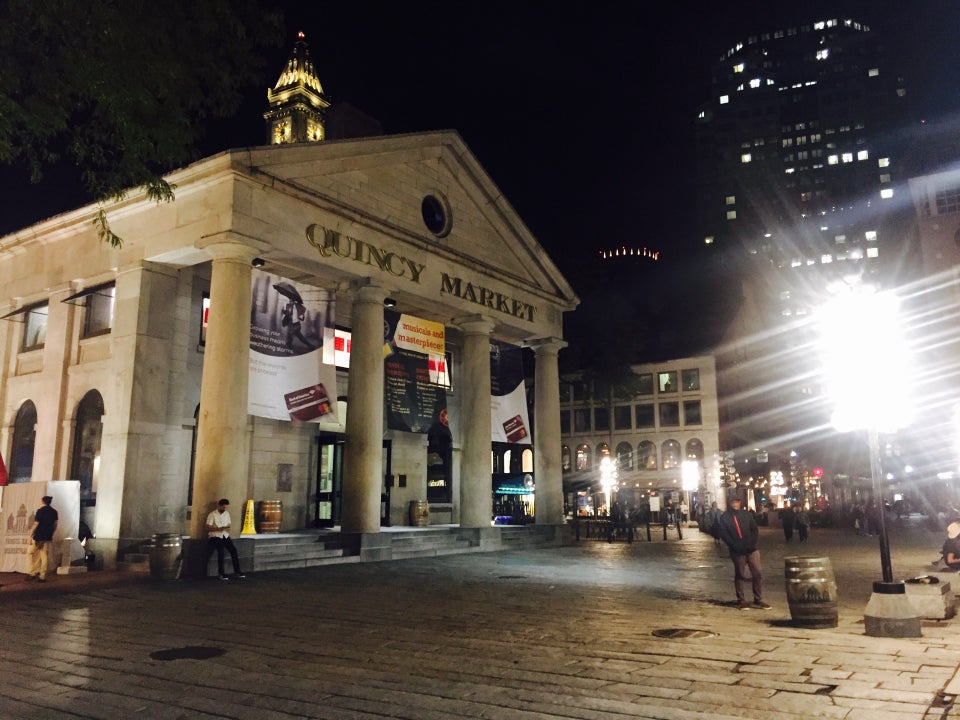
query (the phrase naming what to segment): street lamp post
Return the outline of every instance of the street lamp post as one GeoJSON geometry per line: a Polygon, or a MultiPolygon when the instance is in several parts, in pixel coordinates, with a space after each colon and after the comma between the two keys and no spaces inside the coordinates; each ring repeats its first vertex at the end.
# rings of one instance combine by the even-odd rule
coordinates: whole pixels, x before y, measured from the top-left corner
{"type": "Polygon", "coordinates": [[[900,326],[899,301],[895,294],[875,292],[867,286],[846,287],[820,309],[821,349],[828,392],[835,405],[831,423],[840,431],[865,430],[867,434],[874,502],[877,506],[882,581],[873,583],[873,593],[865,611],[865,629],[867,635],[887,637],[920,637],[920,617],[906,595],[904,582],[893,582],[889,545],[884,514],[879,439],[879,432],[893,433],[912,421],[912,393],[909,386],[910,359],[900,326]]]}

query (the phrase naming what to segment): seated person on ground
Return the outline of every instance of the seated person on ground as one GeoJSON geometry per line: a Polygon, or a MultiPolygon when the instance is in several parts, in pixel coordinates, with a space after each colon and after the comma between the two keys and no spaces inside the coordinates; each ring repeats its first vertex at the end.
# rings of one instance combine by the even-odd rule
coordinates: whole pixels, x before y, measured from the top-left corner
{"type": "Polygon", "coordinates": [[[954,570],[960,570],[960,520],[955,520],[947,526],[947,538],[942,547],[942,559],[949,569],[954,570]]]}

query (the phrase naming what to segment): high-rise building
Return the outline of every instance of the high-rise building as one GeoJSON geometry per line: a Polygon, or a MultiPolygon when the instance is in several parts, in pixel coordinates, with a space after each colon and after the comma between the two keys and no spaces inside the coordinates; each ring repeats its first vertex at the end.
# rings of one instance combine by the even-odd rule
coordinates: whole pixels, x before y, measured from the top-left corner
{"type": "Polygon", "coordinates": [[[740,307],[717,357],[725,447],[779,446],[786,449],[814,438],[817,421],[818,391],[812,382],[811,316],[833,282],[853,280],[890,287],[902,276],[909,243],[909,193],[896,183],[906,180],[901,147],[907,112],[906,91],[878,35],[856,20],[831,18],[747,36],[722,55],[711,70],[711,96],[701,105],[697,119],[699,224],[704,242],[716,252],[718,272],[728,272],[730,292],[741,295],[740,307]]]}

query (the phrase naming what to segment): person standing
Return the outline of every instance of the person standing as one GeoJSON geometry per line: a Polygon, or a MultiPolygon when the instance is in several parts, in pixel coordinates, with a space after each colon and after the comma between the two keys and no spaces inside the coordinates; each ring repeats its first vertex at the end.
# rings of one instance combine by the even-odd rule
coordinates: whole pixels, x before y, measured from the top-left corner
{"type": "Polygon", "coordinates": [[[788,544],[792,540],[796,516],[792,506],[788,506],[781,510],[781,514],[782,526],[785,540],[788,544]]]}
{"type": "Polygon", "coordinates": [[[720,547],[721,541],[719,537],[718,524],[719,518],[721,514],[716,501],[712,501],[710,506],[704,514],[705,530],[713,537],[715,546],[720,547]]]}
{"type": "Polygon", "coordinates": [[[49,552],[58,523],[58,512],[51,506],[53,498],[47,495],[42,497],[42,505],[36,512],[30,534],[30,550],[31,568],[28,577],[36,579],[40,582],[45,582],[49,563],[49,552]]]}
{"type": "Polygon", "coordinates": [[[801,507],[796,516],[796,522],[799,538],[799,542],[807,541],[810,522],[809,514],[805,507],[801,507]]]}
{"type": "Polygon", "coordinates": [[[738,608],[742,610],[752,608],[769,610],[771,606],[762,600],[762,573],[759,550],[757,548],[759,532],[754,515],[747,510],[742,509],[740,496],[732,495],[728,499],[728,508],[719,518],[717,523],[718,535],[728,547],[735,569],[734,582],[738,608]],[[753,604],[747,604],[744,589],[748,569],[752,586],[753,604]]]}
{"type": "Polygon", "coordinates": [[[228,498],[221,498],[218,502],[217,509],[208,514],[206,521],[206,529],[208,533],[208,547],[205,564],[214,550],[217,552],[219,576],[221,580],[228,580],[229,576],[225,573],[224,560],[224,549],[230,553],[235,578],[244,578],[245,576],[241,571],[237,550],[230,537],[231,519],[228,509],[229,503],[228,498]]]}

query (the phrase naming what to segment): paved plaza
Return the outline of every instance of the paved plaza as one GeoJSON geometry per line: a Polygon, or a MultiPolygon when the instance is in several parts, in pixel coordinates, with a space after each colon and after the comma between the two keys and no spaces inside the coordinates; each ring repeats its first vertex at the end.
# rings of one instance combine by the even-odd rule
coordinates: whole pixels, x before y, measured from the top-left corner
{"type": "MultiPolygon", "coordinates": [[[[954,717],[952,687],[960,662],[960,620],[924,622],[922,638],[898,639],[866,637],[862,613],[881,568],[876,539],[841,530],[813,530],[809,544],[786,546],[779,530],[761,530],[767,611],[733,608],[732,563],[710,538],[691,528],[682,539],[624,542],[584,540],[565,548],[474,554],[252,574],[244,580],[154,581],[107,572],[72,577],[54,576],[42,587],[0,574],[0,718],[121,718],[274,720],[300,718],[342,720],[471,718],[621,720],[636,718],[909,720],[954,717]],[[840,623],[833,630],[793,628],[784,587],[784,558],[796,554],[830,556],[840,591],[840,623]],[[695,630],[691,637],[660,637],[663,630],[695,630]]],[[[915,520],[891,527],[892,567],[897,578],[916,576],[937,553],[942,537],[915,520]]]]}

